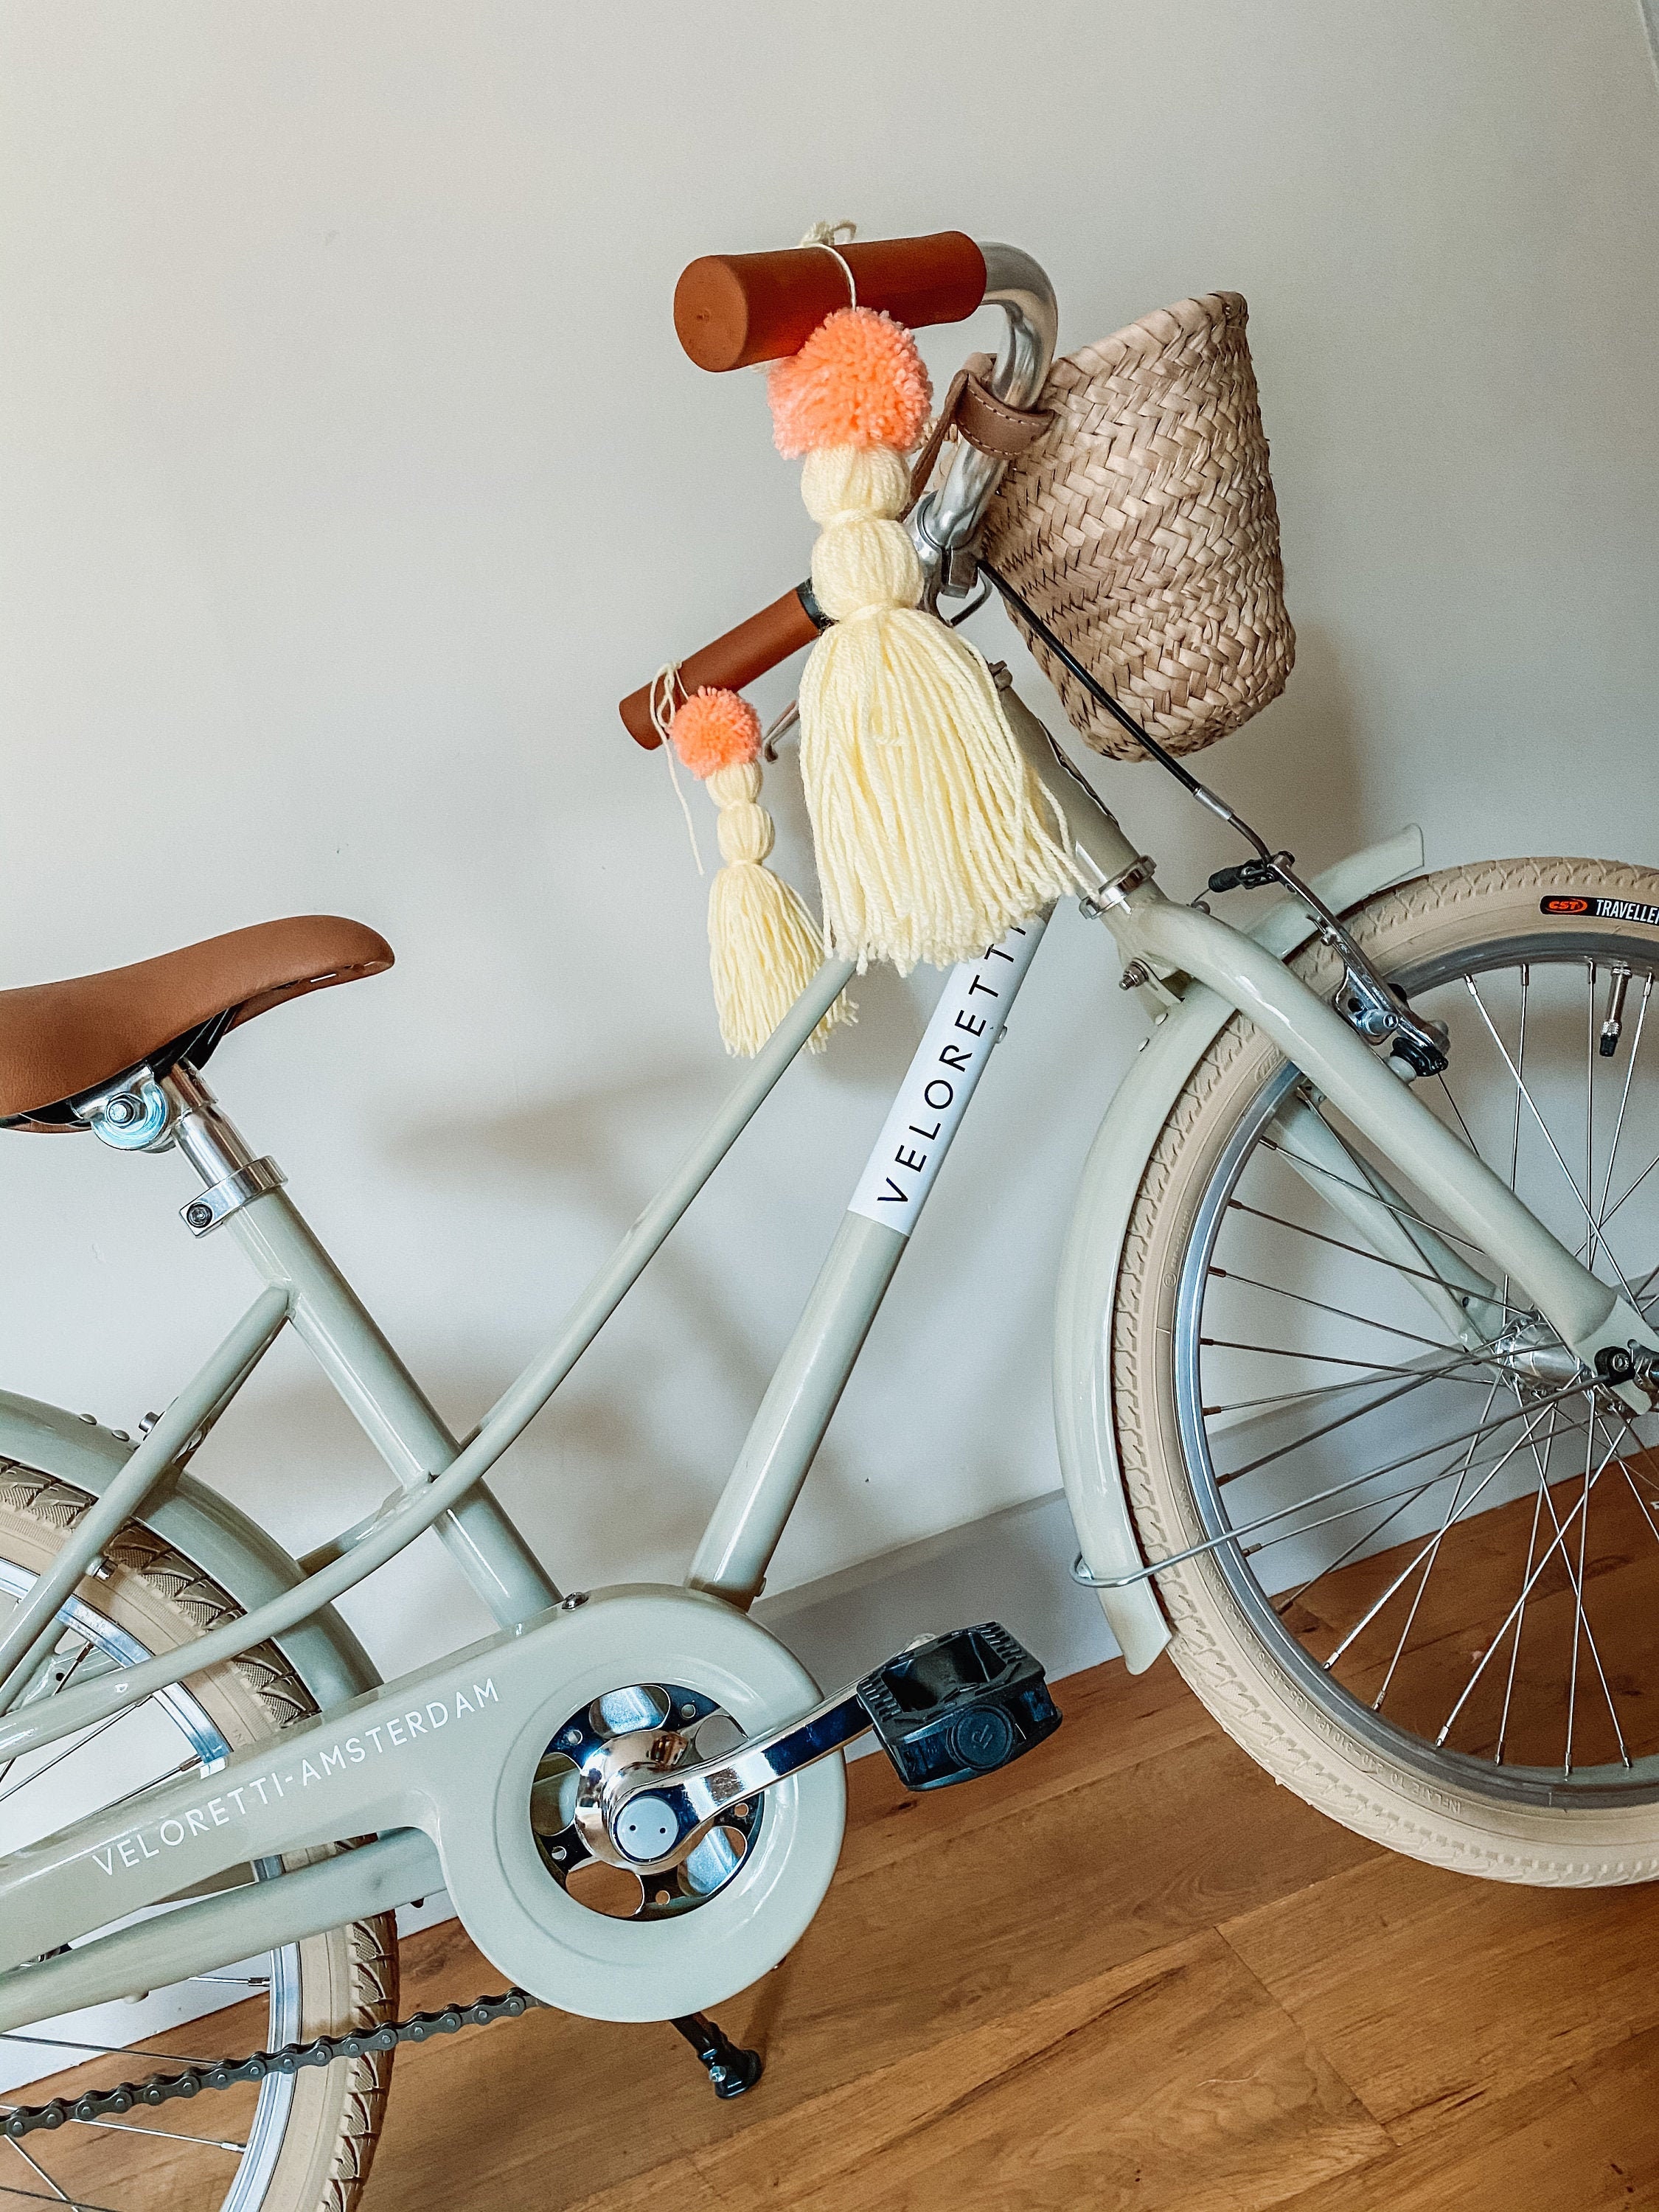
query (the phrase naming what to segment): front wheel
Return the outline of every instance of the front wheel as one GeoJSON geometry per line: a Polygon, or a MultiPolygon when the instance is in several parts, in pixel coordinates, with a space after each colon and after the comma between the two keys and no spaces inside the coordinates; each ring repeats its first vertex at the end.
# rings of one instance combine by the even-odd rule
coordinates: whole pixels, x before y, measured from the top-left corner
{"type": "MultiPolygon", "coordinates": [[[[1172,1657],[1212,1714],[1260,1764],[1323,1812],[1395,1850],[1474,1875],[1541,1885],[1631,1883],[1659,1873],[1659,1428],[1584,1375],[1514,1284],[1415,1189],[1408,1162],[1387,1164],[1242,1015],[1224,1028],[1182,1091],[1149,1162],[1127,1229],[1107,1347],[1121,1463],[1143,1550],[1174,1631],[1172,1657]]],[[[1450,1067],[1415,1093],[1512,1186],[1566,1247],[1645,1313],[1659,1296],[1659,872],[1574,859],[1501,862],[1430,875],[1371,900],[1351,922],[1370,959],[1450,1033],[1450,1067]]],[[[1293,964],[1324,997],[1339,979],[1332,955],[1315,947],[1293,964]]]]}

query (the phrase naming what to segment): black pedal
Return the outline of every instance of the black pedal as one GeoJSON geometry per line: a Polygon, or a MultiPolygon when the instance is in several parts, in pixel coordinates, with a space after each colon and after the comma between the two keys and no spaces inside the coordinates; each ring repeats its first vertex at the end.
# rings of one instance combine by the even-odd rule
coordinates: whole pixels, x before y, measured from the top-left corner
{"type": "Polygon", "coordinates": [[[969,1781],[1012,1762],[1054,1732],[1062,1718],[1048,1692],[1042,1667],[1000,1623],[989,1622],[943,1634],[898,1656],[858,1683],[858,1694],[888,1755],[908,1789],[919,1791],[969,1781]]]}

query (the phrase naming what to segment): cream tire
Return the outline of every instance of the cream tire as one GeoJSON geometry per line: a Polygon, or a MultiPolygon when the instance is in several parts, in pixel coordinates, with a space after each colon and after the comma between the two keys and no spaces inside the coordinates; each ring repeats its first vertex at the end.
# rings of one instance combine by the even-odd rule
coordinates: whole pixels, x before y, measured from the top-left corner
{"type": "MultiPolygon", "coordinates": [[[[1594,1886],[1647,1881],[1659,1873],[1659,1786],[1650,1803],[1517,1804],[1461,1775],[1436,1776],[1431,1761],[1391,1756],[1361,1729],[1306,1694],[1293,1669],[1243,1606],[1215,1552],[1159,1572],[1155,1585],[1173,1631],[1173,1662],[1217,1720],[1259,1765],[1322,1813],[1389,1848],[1462,1873],[1534,1885],[1594,1886]]],[[[1243,1016],[1235,1016],[1204,1056],[1173,1108],[1146,1166],[1127,1231],[1112,1308],[1098,1337],[1108,1362],[1121,1468],[1145,1558],[1155,1561],[1206,1539],[1183,1440],[1176,1385],[1176,1300],[1201,1208],[1243,1116],[1285,1063],[1270,1040],[1243,1016]]],[[[1616,958],[1622,945],[1659,966],[1659,929],[1631,921],[1563,920],[1540,911],[1543,896],[1566,893],[1659,905],[1659,872],[1604,861],[1531,860],[1496,862],[1428,875],[1373,898],[1348,920],[1358,940],[1384,975],[1405,975],[1497,945],[1519,960],[1572,938],[1616,958]]],[[[1297,972],[1327,999],[1340,977],[1334,955],[1313,947],[1293,962],[1297,972]]]]}

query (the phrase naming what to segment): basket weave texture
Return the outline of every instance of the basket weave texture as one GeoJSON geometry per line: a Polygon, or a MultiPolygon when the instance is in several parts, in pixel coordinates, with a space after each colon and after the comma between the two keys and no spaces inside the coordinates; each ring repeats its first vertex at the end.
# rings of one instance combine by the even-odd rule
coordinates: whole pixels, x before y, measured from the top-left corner
{"type": "MultiPolygon", "coordinates": [[[[1276,508],[1241,295],[1218,292],[1182,301],[1055,363],[1040,403],[1056,417],[1048,433],[1007,471],[987,517],[984,550],[1081,664],[1171,752],[1196,750],[1237,728],[1281,691],[1294,659],[1294,634],[1285,608],[1276,508]]],[[[1146,758],[1145,749],[1103,712],[1039,641],[1026,640],[1079,733],[1094,750],[1124,759],[1146,758]]]]}

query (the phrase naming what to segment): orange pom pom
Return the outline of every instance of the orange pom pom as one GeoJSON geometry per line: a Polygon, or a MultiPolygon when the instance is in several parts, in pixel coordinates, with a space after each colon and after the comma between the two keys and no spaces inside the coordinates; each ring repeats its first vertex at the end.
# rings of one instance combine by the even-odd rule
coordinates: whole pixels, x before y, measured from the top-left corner
{"type": "Polygon", "coordinates": [[[919,444],[933,404],[931,382],[909,331],[881,312],[850,307],[829,314],[794,356],[777,364],[769,376],[776,449],[787,459],[826,447],[890,447],[905,453],[919,444]]]}
{"type": "Polygon", "coordinates": [[[679,758],[691,773],[703,781],[720,770],[754,761],[761,752],[762,728],[757,712],[736,692],[704,686],[679,706],[670,724],[670,736],[679,758]]]}

